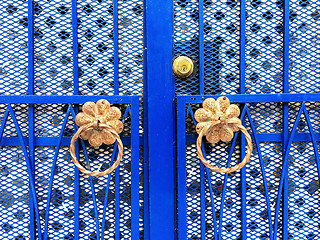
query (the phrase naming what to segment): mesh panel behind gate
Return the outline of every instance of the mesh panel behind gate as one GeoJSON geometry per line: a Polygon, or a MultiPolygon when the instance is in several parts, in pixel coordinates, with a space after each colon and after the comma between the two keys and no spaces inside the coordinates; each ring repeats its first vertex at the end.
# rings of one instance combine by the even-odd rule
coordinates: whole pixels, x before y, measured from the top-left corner
{"type": "MultiPolygon", "coordinates": [[[[190,78],[175,77],[175,89],[178,100],[178,167],[178,210],[180,218],[178,225],[179,239],[318,239],[320,231],[318,224],[319,217],[314,208],[319,206],[319,159],[314,152],[316,143],[312,141],[311,134],[318,141],[319,102],[302,102],[299,96],[292,98],[292,103],[284,97],[277,102],[272,94],[291,93],[319,93],[319,62],[317,58],[319,50],[319,1],[251,0],[247,1],[223,0],[174,0],[174,56],[189,56],[195,64],[195,71],[190,78]],[[196,129],[192,118],[195,111],[200,107],[203,100],[208,97],[217,98],[217,95],[225,95],[237,102],[242,109],[247,109],[243,122],[254,140],[254,147],[250,162],[246,165],[246,169],[234,174],[223,175],[207,170],[196,155],[196,129]],[[287,150],[291,134],[295,134],[289,147],[287,150]],[[180,149],[181,142],[185,143],[185,147],[180,149]],[[311,130],[308,124],[309,120],[313,126],[311,130]],[[186,132],[179,133],[179,128],[186,132]]],[[[226,145],[219,143],[212,147],[204,141],[204,149],[211,164],[222,167],[226,166],[231,143],[226,145]]],[[[235,165],[241,158],[241,144],[236,142],[231,165],[235,165]]]]}
{"type": "MultiPolygon", "coordinates": [[[[143,149],[139,142],[139,135],[144,131],[138,116],[142,111],[138,97],[143,95],[144,5],[143,0],[112,1],[38,0],[40,1],[0,1],[0,12],[2,16],[0,35],[0,103],[4,96],[30,95],[31,104],[9,104],[0,104],[0,118],[3,129],[0,153],[0,176],[2,180],[0,207],[0,239],[78,239],[98,239],[96,237],[112,239],[137,239],[143,236],[143,191],[144,174],[143,149]],[[70,140],[75,131],[74,117],[85,101],[98,101],[100,95],[121,109],[124,130],[121,136],[124,146],[124,157],[118,169],[108,177],[92,178],[82,174],[78,175],[69,153],[70,140]],[[34,182],[35,195],[32,195],[33,188],[29,182],[34,182]],[[90,98],[72,98],[76,95],[90,98]],[[29,170],[34,174],[34,178],[29,174],[29,170]],[[39,210],[35,208],[36,199],[39,210]],[[28,154],[24,155],[23,146],[28,154]]],[[[104,145],[97,150],[85,143],[79,146],[80,161],[83,166],[87,165],[86,158],[90,161],[91,169],[97,169],[102,162],[106,161],[102,168],[107,168],[117,155],[117,147],[104,145]]]]}

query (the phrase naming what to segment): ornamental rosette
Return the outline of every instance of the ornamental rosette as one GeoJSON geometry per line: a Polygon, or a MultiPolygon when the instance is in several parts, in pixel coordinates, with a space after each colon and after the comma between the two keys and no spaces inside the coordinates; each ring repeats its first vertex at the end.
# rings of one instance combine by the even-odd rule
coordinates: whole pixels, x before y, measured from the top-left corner
{"type": "Polygon", "coordinates": [[[91,123],[95,124],[95,126],[86,130],[79,135],[82,140],[88,140],[90,145],[94,147],[98,147],[102,145],[102,143],[107,144],[113,144],[116,140],[115,138],[107,129],[99,127],[99,124],[104,124],[110,126],[113,130],[119,134],[123,131],[123,123],[119,120],[121,117],[121,111],[116,107],[111,107],[109,101],[102,99],[96,103],[92,102],[86,102],[82,108],[82,112],[78,113],[75,119],[75,123],[80,127],[84,126],[91,123]]]}
{"type": "Polygon", "coordinates": [[[239,126],[241,126],[241,121],[238,117],[240,114],[240,110],[238,106],[234,104],[230,104],[229,98],[225,97],[219,97],[217,100],[210,98],[205,99],[202,104],[203,108],[198,109],[195,113],[194,117],[198,123],[196,127],[196,130],[198,134],[206,127],[208,130],[205,134],[207,141],[213,144],[217,143],[220,141],[227,142],[231,141],[233,137],[235,132],[239,131],[239,126]],[[207,127],[219,121],[219,123],[211,127],[207,128],[207,127]]]}

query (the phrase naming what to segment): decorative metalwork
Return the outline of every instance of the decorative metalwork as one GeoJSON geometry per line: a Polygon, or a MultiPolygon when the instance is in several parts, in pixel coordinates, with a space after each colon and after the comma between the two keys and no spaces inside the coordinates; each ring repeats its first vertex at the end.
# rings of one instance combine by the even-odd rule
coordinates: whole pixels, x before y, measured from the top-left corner
{"type": "Polygon", "coordinates": [[[199,157],[202,161],[204,165],[214,171],[222,173],[228,173],[233,172],[242,168],[249,160],[253,149],[252,140],[250,135],[242,124],[240,119],[238,117],[240,114],[240,110],[238,106],[234,104],[230,104],[230,100],[226,97],[220,97],[216,100],[211,97],[203,101],[203,108],[198,109],[195,113],[195,118],[198,123],[196,127],[196,130],[199,135],[197,139],[197,152],[199,157]],[[227,142],[231,141],[234,136],[234,132],[238,131],[243,132],[248,143],[247,148],[247,153],[242,162],[233,167],[227,168],[219,168],[210,164],[204,157],[201,149],[201,145],[203,136],[206,136],[207,141],[213,144],[215,144],[220,141],[227,142]]]}
{"type": "Polygon", "coordinates": [[[77,166],[80,171],[90,176],[96,176],[94,177],[102,176],[110,174],[113,170],[117,168],[122,158],[123,154],[123,145],[121,140],[118,134],[122,133],[123,127],[123,123],[119,120],[121,117],[121,111],[116,107],[111,107],[109,101],[102,99],[96,103],[92,102],[87,102],[83,105],[82,110],[83,112],[78,113],[75,120],[76,124],[80,127],[72,138],[70,146],[70,151],[73,163],[77,166]],[[85,168],[79,163],[75,154],[75,143],[79,136],[83,140],[88,140],[89,144],[94,147],[100,147],[103,143],[109,145],[114,143],[117,141],[119,150],[117,160],[113,164],[113,165],[106,170],[101,172],[99,171],[102,166],[96,171],[90,171],[85,168]]]}

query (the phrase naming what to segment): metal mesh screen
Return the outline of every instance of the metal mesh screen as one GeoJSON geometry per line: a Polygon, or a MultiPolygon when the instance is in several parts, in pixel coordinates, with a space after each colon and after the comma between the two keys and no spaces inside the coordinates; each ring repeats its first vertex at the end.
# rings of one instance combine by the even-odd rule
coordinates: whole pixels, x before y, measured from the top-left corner
{"type": "MultiPolygon", "coordinates": [[[[319,184],[319,169],[314,151],[315,149],[310,137],[319,131],[317,126],[319,105],[315,102],[305,102],[306,110],[300,115],[302,103],[289,103],[288,127],[283,125],[283,103],[252,103],[248,104],[244,120],[246,128],[253,138],[253,150],[251,158],[244,170],[224,175],[210,170],[203,166],[197,155],[195,142],[196,137],[193,116],[195,110],[199,108],[200,104],[186,105],[186,118],[184,123],[186,127],[185,136],[178,136],[178,140],[184,137],[186,142],[185,157],[178,163],[178,175],[182,175],[179,168],[183,168],[185,163],[186,176],[185,183],[185,197],[178,194],[179,208],[184,209],[184,204],[186,209],[186,226],[181,228],[183,220],[179,221],[179,231],[186,230],[186,234],[182,233],[188,239],[241,239],[245,231],[246,239],[270,239],[270,236],[277,234],[277,239],[281,239],[287,233],[289,239],[316,239],[320,232],[318,223],[319,215],[316,210],[319,206],[318,196],[320,191],[319,184]],[[286,158],[284,146],[289,142],[282,142],[282,134],[287,129],[295,134],[286,158]],[[283,228],[284,221],[287,221],[286,233],[283,228]],[[312,131],[307,123],[311,119],[312,131]],[[182,205],[181,201],[185,201],[182,205]]],[[[221,142],[212,147],[204,139],[203,146],[207,160],[212,164],[219,167],[225,167],[231,150],[232,151],[231,166],[240,161],[240,140],[239,135],[233,150],[231,142],[226,144],[221,142]]],[[[178,158],[181,153],[178,149],[178,158]]],[[[177,122],[178,126],[183,123],[177,122]]]]}
{"type": "MultiPolygon", "coordinates": [[[[176,78],[176,94],[232,94],[239,93],[240,83],[239,67],[240,63],[240,2],[232,0],[220,1],[203,0],[203,6],[197,1],[176,0],[174,6],[175,15],[174,28],[174,44],[175,56],[185,55],[193,59],[196,66],[196,70],[192,77],[185,79],[176,78]],[[203,66],[203,83],[199,72],[203,66]]],[[[243,78],[246,93],[279,93],[284,91],[283,67],[284,23],[284,1],[272,0],[254,0],[245,2],[245,14],[243,39],[245,68],[243,78]]],[[[318,66],[317,53],[319,49],[319,42],[317,34],[319,27],[319,1],[301,1],[295,0],[289,3],[289,69],[290,73],[289,80],[289,92],[294,93],[317,93],[319,87],[317,83],[318,73],[318,66]]]]}
{"type": "MultiPolygon", "coordinates": [[[[130,98],[113,98],[115,105],[121,109],[124,122],[124,130],[121,135],[125,146],[123,159],[118,170],[109,177],[94,179],[82,175],[78,176],[69,154],[69,144],[75,129],[74,122],[71,112],[81,110],[81,105],[75,104],[68,98],[63,102],[56,103],[55,95],[69,96],[80,95],[106,95],[143,95],[144,8],[142,0],[106,1],[42,0],[38,1],[0,1],[0,11],[2,18],[0,25],[0,95],[36,95],[40,97],[46,95],[49,103],[11,104],[17,122],[10,117],[4,121],[8,104],[0,104],[0,128],[5,126],[2,136],[0,155],[2,187],[0,207],[0,239],[76,239],[96,239],[99,235],[109,239],[128,239],[143,235],[143,198],[144,164],[142,155],[136,152],[144,152],[137,139],[133,140],[131,134],[137,130],[136,136],[142,133],[142,121],[132,122],[132,115],[138,116],[140,110],[130,98]],[[26,164],[30,162],[34,176],[35,192],[39,208],[38,213],[33,205],[34,199],[30,197],[29,179],[26,164]],[[20,137],[17,131],[17,124],[21,131],[30,159],[24,156],[20,137]],[[138,194],[131,194],[132,181],[134,181],[138,194]],[[131,161],[138,161],[138,169],[131,167],[131,161]],[[137,143],[133,152],[131,145],[134,141],[137,143]],[[139,109],[133,113],[131,108],[139,109]]],[[[115,157],[116,148],[104,146],[97,150],[86,145],[86,151],[80,146],[80,160],[83,165],[87,164],[84,159],[88,156],[92,168],[96,168],[104,161],[115,157]]]]}

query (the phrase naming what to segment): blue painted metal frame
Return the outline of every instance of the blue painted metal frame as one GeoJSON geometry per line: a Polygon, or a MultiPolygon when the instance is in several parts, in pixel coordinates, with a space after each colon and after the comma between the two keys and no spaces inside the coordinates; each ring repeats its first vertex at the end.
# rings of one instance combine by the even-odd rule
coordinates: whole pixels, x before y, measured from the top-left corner
{"type": "MultiPolygon", "coordinates": [[[[317,141],[320,141],[320,134],[313,131],[311,120],[306,107],[304,100],[311,101],[320,101],[320,96],[317,94],[283,94],[255,95],[255,96],[242,94],[243,99],[238,95],[225,95],[233,101],[237,101],[242,103],[249,102],[283,102],[288,105],[288,102],[303,102],[298,113],[292,130],[289,133],[288,125],[288,120],[283,121],[287,123],[283,128],[287,138],[283,133],[275,134],[258,134],[254,126],[253,119],[249,111],[247,104],[244,105],[241,116],[242,121],[246,115],[252,129],[252,138],[257,148],[257,152],[260,164],[267,207],[267,213],[268,231],[270,239],[277,239],[277,234],[281,202],[283,207],[288,205],[288,190],[285,190],[288,177],[288,165],[290,148],[293,141],[312,141],[315,157],[318,175],[320,175],[320,164],[317,141]],[[275,209],[275,214],[274,221],[272,221],[270,199],[268,191],[266,175],[259,143],[264,142],[283,142],[285,147],[283,158],[283,166],[280,179],[277,199],[275,209]],[[310,133],[296,133],[297,126],[304,112],[307,124],[310,133]]],[[[177,178],[178,186],[178,220],[179,218],[178,233],[179,239],[187,239],[187,234],[186,183],[186,143],[196,143],[197,134],[186,134],[186,118],[190,115],[193,120],[194,124],[196,124],[190,104],[195,104],[202,103],[204,99],[211,97],[216,98],[219,96],[212,96],[177,96],[177,128],[178,174],[177,178]]],[[[229,174],[225,174],[221,200],[220,218],[218,228],[216,219],[213,217],[215,239],[221,239],[221,233],[215,231],[222,228],[223,206],[225,199],[226,184],[229,174]]],[[[241,211],[243,216],[241,220],[246,219],[246,194],[244,193],[241,198],[244,199],[241,204],[241,211]]],[[[213,212],[215,212],[214,207],[210,174],[206,168],[213,212]]],[[[227,164],[228,168],[238,133],[236,133],[231,145],[227,164]]],[[[288,223],[285,217],[286,210],[284,208],[282,222],[284,228],[288,223]]],[[[247,222],[244,222],[241,227],[241,235],[243,240],[243,234],[247,227],[247,222]]],[[[200,171],[200,184],[202,185],[204,181],[203,170],[200,171]]],[[[206,209],[201,202],[201,223],[203,222],[205,217],[202,213],[202,209],[206,209]]],[[[245,184],[246,179],[242,172],[241,177],[241,184],[245,184]]],[[[204,192],[201,185],[200,189],[201,199],[203,198],[204,192]]],[[[201,224],[201,239],[204,239],[202,228],[201,224]]],[[[283,231],[283,236],[286,236],[287,231],[283,231]]],[[[205,157],[204,147],[202,145],[202,149],[205,157]]],[[[201,164],[201,169],[203,168],[203,164],[201,164]]]]}
{"type": "Polygon", "coordinates": [[[173,0],[146,0],[146,12],[145,16],[146,20],[146,46],[147,52],[145,56],[147,59],[147,80],[146,93],[148,104],[147,108],[148,122],[147,131],[148,139],[149,173],[149,201],[150,240],[175,239],[175,195],[174,188],[175,184],[174,175],[174,130],[173,126],[174,120],[174,84],[172,74],[172,63],[173,55],[172,51],[173,41],[173,0]]]}
{"type": "MultiPolygon", "coordinates": [[[[52,189],[58,153],[61,146],[69,146],[71,138],[62,136],[70,114],[75,118],[76,114],[73,109],[72,104],[79,103],[83,103],[88,100],[88,96],[76,96],[72,102],[73,96],[68,96],[67,101],[63,102],[61,98],[55,98],[58,96],[46,96],[46,102],[53,103],[66,103],[70,104],[64,118],[59,136],[54,138],[46,137],[42,138],[41,146],[56,146],[53,160],[51,173],[48,190],[47,203],[44,222],[44,229],[41,229],[40,216],[37,200],[37,195],[35,189],[35,184],[34,167],[32,167],[32,163],[30,155],[32,153],[30,150],[39,144],[36,137],[23,137],[16,117],[10,103],[8,104],[0,129],[0,146],[21,146],[23,151],[27,167],[29,178],[31,200],[32,207],[30,208],[34,213],[34,219],[31,219],[31,227],[35,218],[38,239],[48,239],[48,228],[49,220],[50,200],[52,196],[52,189]],[[2,137],[6,124],[9,112],[11,116],[19,137],[2,137]],[[29,146],[29,154],[28,154],[26,146],[29,146]]],[[[131,191],[131,233],[132,239],[139,239],[139,183],[140,185],[139,176],[139,147],[142,142],[139,135],[139,96],[132,96],[128,97],[118,96],[90,96],[92,102],[102,98],[106,99],[112,104],[117,103],[130,104],[124,116],[124,120],[130,111],[131,118],[131,136],[124,138],[123,145],[131,145],[131,176],[132,180],[131,191]]],[[[90,182],[94,206],[97,236],[95,237],[100,240],[98,213],[93,180],[91,176],[90,182]]],[[[79,208],[80,195],[78,190],[75,188],[75,209],[79,208]]],[[[77,219],[75,219],[74,239],[79,238],[79,230],[76,225],[77,219]]],[[[119,168],[116,169],[116,188],[119,188],[119,168]]],[[[120,240],[119,221],[119,217],[116,217],[116,225],[118,226],[116,235],[120,240]]],[[[84,155],[87,162],[89,161],[88,155],[86,151],[83,141],[80,141],[84,150],[84,155]]],[[[109,175],[105,198],[105,200],[108,196],[110,180],[111,175],[109,175]]],[[[111,161],[112,162],[116,155],[117,149],[115,145],[111,161]]],[[[28,96],[34,98],[33,102],[38,103],[36,99],[40,96],[28,96]]],[[[80,174],[77,168],[75,169],[75,176],[80,174]]],[[[116,200],[118,203],[118,213],[119,211],[119,194],[116,200]]],[[[106,206],[105,204],[103,215],[106,216],[106,206]]],[[[33,103],[29,103],[29,108],[33,109],[33,103]]],[[[30,230],[31,237],[34,233],[32,227],[30,230]]],[[[104,239],[104,231],[101,235],[101,239],[104,239]]],[[[3,98],[0,95],[0,104],[3,98]]],[[[77,110],[77,106],[73,107],[77,110]]],[[[77,217],[75,211],[75,218],[77,217]]]]}

